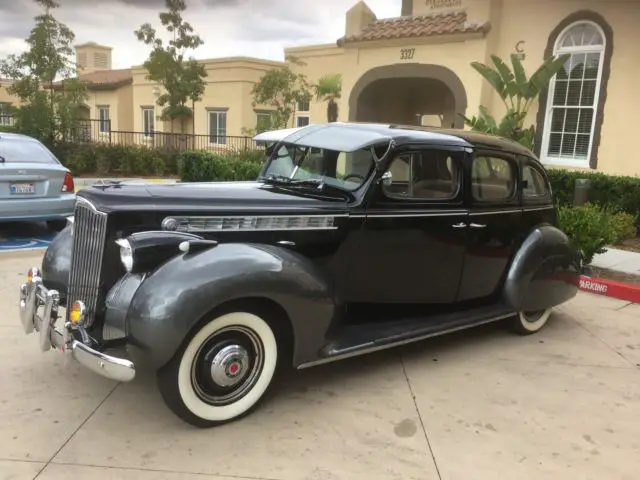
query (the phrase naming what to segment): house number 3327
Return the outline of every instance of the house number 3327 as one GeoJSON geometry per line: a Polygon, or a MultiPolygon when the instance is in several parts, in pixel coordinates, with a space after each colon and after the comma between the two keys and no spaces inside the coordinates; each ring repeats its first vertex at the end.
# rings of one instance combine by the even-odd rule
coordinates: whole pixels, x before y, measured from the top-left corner
{"type": "Polygon", "coordinates": [[[400,52],[400,59],[403,60],[410,60],[414,58],[415,52],[415,48],[408,48],[406,49],[401,49],[400,52]]]}

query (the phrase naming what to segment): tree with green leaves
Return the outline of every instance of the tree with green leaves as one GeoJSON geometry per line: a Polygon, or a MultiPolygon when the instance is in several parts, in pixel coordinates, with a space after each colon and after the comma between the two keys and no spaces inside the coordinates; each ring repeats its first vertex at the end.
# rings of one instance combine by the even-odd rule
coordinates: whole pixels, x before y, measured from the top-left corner
{"type": "Polygon", "coordinates": [[[531,149],[535,133],[535,127],[524,128],[524,123],[531,106],[551,80],[565,65],[570,55],[551,57],[545,60],[541,66],[528,78],[519,56],[513,53],[511,57],[512,69],[498,56],[492,55],[493,66],[489,66],[479,62],[474,62],[470,65],[486,80],[490,83],[503,102],[507,111],[500,123],[491,115],[486,107],[480,105],[480,113],[478,117],[467,118],[463,116],[466,125],[470,126],[473,130],[500,135],[516,140],[531,149]]]}
{"type": "Polygon", "coordinates": [[[317,101],[327,101],[327,123],[337,122],[339,114],[338,105],[336,101],[341,98],[342,88],[342,74],[329,74],[322,76],[314,86],[317,101]]]}
{"type": "Polygon", "coordinates": [[[13,54],[8,56],[0,62],[0,73],[13,82],[6,90],[20,99],[20,105],[14,110],[16,130],[38,138],[47,143],[51,144],[58,140],[68,139],[70,134],[77,128],[79,120],[78,109],[87,99],[85,84],[75,77],[76,71],[75,65],[72,61],[74,34],[66,25],[60,22],[53,16],[52,11],[60,6],[55,0],[33,0],[44,11],[35,17],[35,24],[26,40],[28,49],[19,55],[13,54]]]}
{"type": "Polygon", "coordinates": [[[273,109],[271,116],[271,128],[277,129],[286,128],[291,120],[293,126],[297,104],[310,102],[312,96],[311,91],[312,87],[304,74],[294,72],[291,65],[304,66],[305,63],[294,57],[289,57],[285,65],[268,71],[261,77],[260,81],[253,85],[252,94],[254,99],[253,106],[262,105],[273,109]]]}
{"type": "Polygon", "coordinates": [[[151,51],[148,58],[143,65],[148,72],[147,79],[157,82],[164,88],[164,92],[158,97],[157,102],[162,109],[161,120],[171,120],[171,130],[173,134],[173,120],[179,118],[181,122],[181,129],[184,133],[184,120],[190,117],[194,121],[194,104],[201,99],[205,89],[207,73],[205,67],[192,57],[187,58],[187,54],[200,46],[204,43],[200,36],[194,33],[193,27],[183,19],[183,13],[186,9],[186,0],[165,0],[167,11],[159,14],[160,23],[173,38],[165,44],[151,24],[146,23],[133,33],[138,40],[151,47],[151,51]]]}

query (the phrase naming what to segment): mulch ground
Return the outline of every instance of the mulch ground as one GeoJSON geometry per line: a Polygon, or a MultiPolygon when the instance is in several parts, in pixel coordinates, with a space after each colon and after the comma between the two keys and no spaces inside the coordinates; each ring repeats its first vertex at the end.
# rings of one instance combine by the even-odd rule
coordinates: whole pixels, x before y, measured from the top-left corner
{"type": "Polygon", "coordinates": [[[640,235],[635,237],[624,241],[617,245],[612,246],[612,248],[640,253],[640,235]]]}
{"type": "Polygon", "coordinates": [[[621,272],[617,272],[609,269],[594,267],[590,267],[591,273],[593,277],[597,277],[608,280],[629,284],[640,285],[640,276],[621,272]]]}

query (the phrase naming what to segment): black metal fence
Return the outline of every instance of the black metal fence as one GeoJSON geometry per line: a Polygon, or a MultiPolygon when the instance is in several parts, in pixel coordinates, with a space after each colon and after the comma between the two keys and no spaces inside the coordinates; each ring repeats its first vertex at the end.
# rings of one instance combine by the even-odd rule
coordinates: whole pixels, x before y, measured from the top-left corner
{"type": "MultiPolygon", "coordinates": [[[[89,119],[82,119],[65,136],[64,140],[76,143],[102,143],[126,146],[137,146],[160,149],[183,150],[203,150],[220,152],[258,148],[257,144],[250,136],[226,136],[183,133],[175,133],[151,131],[145,132],[111,130],[111,120],[89,119]]],[[[0,126],[13,126],[15,122],[12,115],[0,115],[0,126]]]]}

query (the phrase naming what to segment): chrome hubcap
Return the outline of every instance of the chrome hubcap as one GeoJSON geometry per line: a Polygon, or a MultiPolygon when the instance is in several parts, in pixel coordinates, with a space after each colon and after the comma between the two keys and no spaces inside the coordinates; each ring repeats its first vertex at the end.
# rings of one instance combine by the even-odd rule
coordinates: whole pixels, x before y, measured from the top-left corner
{"type": "Polygon", "coordinates": [[[224,347],[216,354],[211,363],[211,376],[214,382],[219,385],[225,387],[233,386],[242,380],[248,370],[249,360],[249,354],[247,350],[239,345],[235,344],[224,347]]]}
{"type": "Polygon", "coordinates": [[[264,348],[260,339],[254,331],[243,326],[230,326],[219,330],[205,341],[198,350],[191,367],[191,375],[192,385],[199,398],[210,405],[219,406],[227,405],[237,401],[249,392],[257,381],[265,361],[264,348]]]}

